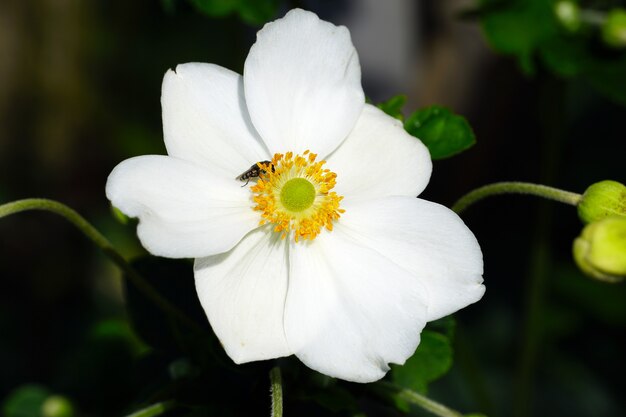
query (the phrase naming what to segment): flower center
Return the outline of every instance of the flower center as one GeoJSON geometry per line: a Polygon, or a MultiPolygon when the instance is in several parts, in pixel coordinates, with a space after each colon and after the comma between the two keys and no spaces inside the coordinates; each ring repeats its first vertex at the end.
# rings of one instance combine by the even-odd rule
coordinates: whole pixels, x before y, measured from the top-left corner
{"type": "Polygon", "coordinates": [[[274,231],[280,233],[283,239],[293,232],[294,240],[313,240],[320,232],[323,227],[332,232],[334,221],[338,219],[345,210],[339,208],[339,203],[344,198],[331,191],[336,182],[336,174],[322,167],[327,161],[316,161],[317,155],[307,150],[301,155],[294,155],[291,151],[284,154],[275,154],[270,163],[264,162],[257,163],[260,169],[259,181],[250,189],[254,193],[253,200],[255,204],[254,210],[261,212],[261,218],[260,225],[270,223],[274,224],[274,231]]]}
{"type": "Polygon", "coordinates": [[[281,190],[280,195],[281,202],[286,209],[293,212],[300,212],[310,207],[314,202],[316,195],[316,191],[314,185],[309,181],[307,179],[298,177],[291,179],[285,183],[281,190]]]}

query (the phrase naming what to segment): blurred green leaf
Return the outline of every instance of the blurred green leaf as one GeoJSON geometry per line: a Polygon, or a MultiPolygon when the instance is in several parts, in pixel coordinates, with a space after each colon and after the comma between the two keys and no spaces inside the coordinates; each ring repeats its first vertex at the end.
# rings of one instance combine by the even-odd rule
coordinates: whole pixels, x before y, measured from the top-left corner
{"type": "Polygon", "coordinates": [[[492,47],[497,51],[503,54],[516,56],[523,71],[530,74],[535,72],[535,65],[533,61],[533,55],[535,50],[544,40],[549,38],[557,29],[556,22],[552,11],[553,0],[509,0],[497,2],[497,7],[493,7],[493,2],[487,2],[491,8],[488,13],[483,14],[482,25],[484,33],[492,47]]]}
{"type": "Polygon", "coordinates": [[[598,91],[607,97],[620,104],[626,107],[626,55],[622,53],[622,57],[619,61],[603,62],[595,62],[586,75],[588,82],[598,91]]]}
{"type": "Polygon", "coordinates": [[[436,106],[432,106],[418,110],[408,117],[404,125],[407,132],[421,140],[428,148],[431,154],[432,159],[441,159],[449,157],[459,153],[469,148],[475,144],[475,136],[468,122],[461,116],[455,114],[447,108],[436,106]]]}
{"type": "Polygon", "coordinates": [[[440,333],[428,330],[423,330],[421,337],[421,341],[414,355],[406,361],[403,366],[392,365],[392,380],[397,384],[403,387],[423,393],[427,392],[428,384],[444,375],[449,370],[452,365],[453,352],[450,340],[448,337],[440,333]]]}
{"type": "Polygon", "coordinates": [[[148,348],[137,336],[133,331],[127,321],[116,319],[110,319],[108,320],[104,320],[95,324],[90,331],[90,337],[95,340],[118,340],[127,345],[131,352],[135,355],[139,355],[146,351],[148,348]]]}
{"type": "Polygon", "coordinates": [[[590,63],[591,59],[586,50],[586,45],[575,38],[569,37],[555,37],[545,41],[541,46],[539,53],[544,63],[552,72],[565,77],[579,76],[590,63]]]}
{"type": "Polygon", "coordinates": [[[382,110],[387,114],[395,118],[400,120],[404,120],[404,116],[402,112],[402,109],[405,104],[407,99],[407,95],[397,95],[384,102],[377,104],[377,107],[382,110]]]}
{"type": "Polygon", "coordinates": [[[236,11],[244,22],[254,25],[260,25],[275,18],[278,10],[279,0],[189,0],[198,10],[212,17],[225,17],[236,11]]]}
{"type": "Polygon", "coordinates": [[[41,417],[42,413],[42,407],[46,399],[49,397],[50,393],[46,388],[36,385],[24,385],[12,392],[5,401],[2,408],[4,417],[41,417]]]}
{"type": "Polygon", "coordinates": [[[193,5],[199,10],[204,13],[212,17],[223,17],[229,14],[235,10],[238,6],[239,0],[190,0],[193,5]]]}
{"type": "Polygon", "coordinates": [[[261,25],[271,20],[275,19],[278,11],[279,0],[240,0],[239,3],[238,11],[243,21],[253,25],[261,25]]]}
{"type": "Polygon", "coordinates": [[[175,10],[175,4],[176,0],[161,0],[161,3],[163,8],[166,12],[171,13],[175,10]]]}
{"type": "Polygon", "coordinates": [[[72,404],[67,398],[57,395],[51,395],[50,391],[46,388],[38,385],[24,385],[13,391],[5,401],[2,408],[2,417],[71,417],[75,414],[72,404]]]}
{"type": "MultiPolygon", "coordinates": [[[[560,77],[567,78],[578,77],[584,79],[600,93],[621,104],[626,106],[626,51],[612,48],[601,41],[602,34],[598,25],[582,22],[587,26],[578,27],[574,30],[563,20],[562,9],[563,1],[549,0],[483,0],[477,14],[480,18],[484,34],[491,46],[499,53],[515,57],[526,74],[534,74],[538,63],[560,77]]],[[[574,1],[570,6],[576,9],[581,8],[577,13],[597,13],[594,9],[586,10],[582,7],[593,7],[583,2],[579,7],[574,1]]]]}
{"type": "Polygon", "coordinates": [[[430,330],[435,331],[441,333],[447,337],[451,342],[454,338],[456,329],[456,321],[453,315],[449,315],[442,318],[428,323],[425,330],[430,330]]]}

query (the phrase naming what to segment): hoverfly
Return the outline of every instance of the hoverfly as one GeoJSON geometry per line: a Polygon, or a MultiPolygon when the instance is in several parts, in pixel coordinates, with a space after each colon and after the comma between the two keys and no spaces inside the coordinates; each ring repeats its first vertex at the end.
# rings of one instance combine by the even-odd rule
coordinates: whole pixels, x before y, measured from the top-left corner
{"type": "Polygon", "coordinates": [[[261,174],[266,172],[265,170],[259,167],[260,164],[267,165],[271,166],[272,172],[276,171],[271,161],[265,160],[267,161],[261,161],[252,165],[250,168],[235,178],[241,181],[247,181],[242,187],[246,186],[249,183],[250,179],[259,177],[261,174]]]}

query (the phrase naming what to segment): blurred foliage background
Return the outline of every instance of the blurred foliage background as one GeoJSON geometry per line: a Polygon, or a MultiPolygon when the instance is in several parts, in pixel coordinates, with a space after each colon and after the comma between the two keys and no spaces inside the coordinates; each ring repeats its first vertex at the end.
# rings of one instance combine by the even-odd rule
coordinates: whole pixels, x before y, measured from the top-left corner
{"type": "MultiPolygon", "coordinates": [[[[144,257],[132,225],[122,225],[113,218],[103,191],[108,173],[118,162],[135,155],[164,152],[160,117],[160,83],[166,70],[186,61],[212,62],[240,72],[258,27],[295,6],[312,10],[325,20],[349,26],[361,59],[365,92],[376,103],[400,93],[408,95],[405,114],[431,104],[445,105],[468,118],[478,143],[460,155],[436,161],[432,180],[423,198],[449,205],[474,187],[501,180],[534,181],[578,192],[603,178],[626,182],[626,48],[602,27],[612,10],[626,5],[622,0],[573,1],[581,13],[577,22],[550,0],[398,0],[379,2],[372,0],[134,0],[1,0],[0,13],[0,203],[33,196],[60,200],[83,214],[127,256],[144,257]]],[[[183,406],[172,409],[168,415],[269,415],[268,362],[234,367],[212,336],[195,295],[190,262],[143,259],[136,265],[165,294],[201,323],[207,335],[200,339],[161,315],[134,288],[127,286],[116,268],[64,220],[46,213],[27,213],[0,220],[0,403],[5,416],[35,416],[51,395],[64,396],[46,410],[51,415],[115,416],[128,414],[147,405],[175,398],[183,406]]],[[[626,288],[592,281],[581,274],[571,260],[571,244],[582,228],[574,209],[525,197],[501,197],[482,202],[463,216],[483,247],[487,292],[482,301],[456,314],[456,326],[448,320],[431,326],[424,345],[454,356],[454,361],[426,371],[429,361],[414,360],[415,374],[394,370],[391,377],[459,410],[482,412],[490,416],[616,416],[622,414],[626,311],[626,288]]],[[[335,381],[311,372],[292,359],[282,359],[287,415],[423,415],[403,404],[382,402],[365,386],[335,381]]]]}

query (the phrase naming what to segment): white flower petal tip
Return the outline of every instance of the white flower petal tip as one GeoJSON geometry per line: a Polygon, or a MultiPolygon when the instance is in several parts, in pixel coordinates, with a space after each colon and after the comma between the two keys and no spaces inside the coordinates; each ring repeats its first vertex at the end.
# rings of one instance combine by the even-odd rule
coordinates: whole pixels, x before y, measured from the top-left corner
{"type": "Polygon", "coordinates": [[[192,258],[206,256],[227,251],[235,245],[244,235],[257,226],[258,218],[249,208],[249,193],[231,180],[217,176],[200,166],[171,157],[150,155],[131,158],[121,163],[110,173],[106,186],[106,195],[112,204],[128,216],[139,218],[138,235],[144,247],[154,255],[176,258],[192,258]]]}
{"type": "Polygon", "coordinates": [[[415,197],[421,193],[428,183],[432,170],[432,163],[428,149],[420,140],[408,134],[400,121],[388,115],[373,105],[366,104],[355,126],[346,139],[327,159],[329,169],[342,174],[338,177],[336,191],[348,199],[372,199],[394,195],[415,197]]]}
{"type": "Polygon", "coordinates": [[[283,313],[288,281],[288,244],[277,235],[268,238],[268,226],[249,233],[235,248],[226,253],[205,258],[196,259],[194,269],[197,290],[199,298],[213,329],[230,357],[237,364],[285,356],[292,354],[286,343],[283,326],[283,313]]]}
{"type": "Polygon", "coordinates": [[[482,252],[476,238],[458,215],[442,205],[419,199],[397,196],[370,201],[345,204],[346,212],[342,219],[342,224],[362,245],[370,247],[411,273],[428,291],[428,321],[432,321],[453,313],[481,299],[485,291],[483,283],[483,261],[482,252]]]}
{"type": "Polygon", "coordinates": [[[291,244],[289,289],[285,309],[285,330],[288,343],[298,358],[311,368],[328,375],[355,382],[370,382],[382,378],[389,369],[388,363],[401,364],[414,353],[420,339],[420,333],[427,321],[428,298],[426,289],[410,272],[403,269],[373,249],[363,245],[352,236],[349,230],[339,226],[333,234],[323,235],[308,245],[291,244]]]}
{"type": "Polygon", "coordinates": [[[322,156],[329,154],[341,143],[352,129],[362,110],[365,101],[361,83],[361,72],[357,54],[347,29],[321,20],[313,13],[295,8],[283,18],[267,24],[257,33],[257,41],[252,47],[246,60],[244,70],[245,97],[253,123],[272,153],[288,150],[298,153],[310,149],[322,156]]]}
{"type": "Polygon", "coordinates": [[[228,177],[234,177],[241,172],[242,167],[248,166],[253,162],[268,159],[269,155],[250,120],[243,93],[243,79],[241,75],[217,65],[201,63],[178,64],[175,70],[170,70],[164,75],[161,100],[165,143],[169,155],[194,162],[218,173],[223,172],[228,177]]]}

